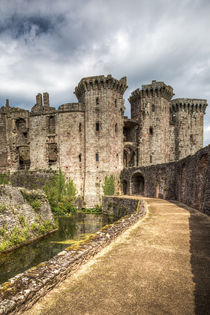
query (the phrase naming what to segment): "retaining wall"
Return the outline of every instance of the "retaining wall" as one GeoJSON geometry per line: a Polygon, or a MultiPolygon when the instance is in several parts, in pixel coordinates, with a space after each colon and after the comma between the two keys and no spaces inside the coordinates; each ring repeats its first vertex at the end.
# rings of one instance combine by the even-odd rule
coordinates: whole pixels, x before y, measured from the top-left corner
{"type": "Polygon", "coordinates": [[[124,169],[122,173],[122,180],[127,188],[126,194],[131,195],[133,190],[133,186],[135,183],[135,178],[136,174],[142,174],[144,178],[144,196],[161,198],[169,200],[178,200],[206,214],[210,215],[210,144],[208,146],[198,151],[195,155],[189,156],[179,161],[165,164],[154,165],[146,167],[132,168],[124,169]]]}

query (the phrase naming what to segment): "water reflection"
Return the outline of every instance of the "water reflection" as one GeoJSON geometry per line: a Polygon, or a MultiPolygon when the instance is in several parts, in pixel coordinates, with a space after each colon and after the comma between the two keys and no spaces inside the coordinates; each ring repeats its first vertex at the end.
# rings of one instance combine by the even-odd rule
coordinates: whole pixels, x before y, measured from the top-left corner
{"type": "Polygon", "coordinates": [[[94,233],[100,229],[105,225],[113,222],[115,220],[105,215],[88,214],[78,213],[73,215],[70,217],[58,217],[59,230],[56,232],[49,235],[43,239],[26,246],[24,246],[12,252],[5,254],[0,254],[0,284],[6,281],[17,274],[22,272],[44,261],[48,260],[67,247],[74,241],[72,240],[78,240],[84,238],[84,234],[90,233],[94,233]],[[68,239],[68,243],[60,243],[58,242],[67,241],[68,239]]]}

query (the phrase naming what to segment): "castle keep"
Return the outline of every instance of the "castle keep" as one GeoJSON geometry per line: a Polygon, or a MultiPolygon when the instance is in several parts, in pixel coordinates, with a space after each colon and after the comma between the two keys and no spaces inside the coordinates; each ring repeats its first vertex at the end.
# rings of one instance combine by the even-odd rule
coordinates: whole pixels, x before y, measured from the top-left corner
{"type": "Polygon", "coordinates": [[[83,78],[75,89],[75,93],[78,99],[78,103],[69,103],[61,105],[56,109],[50,106],[48,93],[38,94],[36,98],[36,103],[30,111],[10,106],[7,99],[6,105],[1,107],[0,112],[0,172],[28,169],[33,170],[62,169],[66,176],[72,178],[77,188],[79,194],[84,200],[86,206],[91,207],[100,202],[105,176],[114,175],[116,180],[116,184],[120,190],[120,172],[125,168],[136,166],[145,166],[179,160],[198,151],[203,146],[203,118],[207,104],[205,99],[173,99],[173,88],[163,82],[152,81],[152,83],[132,92],[129,101],[131,105],[131,119],[124,117],[124,102],[123,95],[127,87],[126,78],[118,80],[109,75],[83,78]]]}

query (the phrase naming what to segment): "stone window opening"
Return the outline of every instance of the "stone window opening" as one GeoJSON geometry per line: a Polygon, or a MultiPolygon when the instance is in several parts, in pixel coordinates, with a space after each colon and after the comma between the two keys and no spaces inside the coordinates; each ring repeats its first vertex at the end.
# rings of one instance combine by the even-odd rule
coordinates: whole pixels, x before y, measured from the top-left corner
{"type": "Polygon", "coordinates": [[[82,130],[82,125],[83,124],[79,123],[79,132],[83,131],[82,130]]]}
{"type": "Polygon", "coordinates": [[[80,163],[82,158],[81,154],[81,152],[78,157],[79,157],[79,161],[80,163]]]}
{"type": "Polygon", "coordinates": [[[150,135],[153,135],[153,127],[150,127],[149,130],[150,135]]]}
{"type": "Polygon", "coordinates": [[[27,140],[28,134],[27,132],[23,132],[24,139],[25,137],[27,140]]]}
{"type": "Polygon", "coordinates": [[[55,132],[55,116],[49,116],[48,125],[48,129],[50,134],[54,134],[55,132]]]}
{"type": "Polygon", "coordinates": [[[96,131],[99,131],[99,122],[96,122],[96,131]]]}
{"type": "Polygon", "coordinates": [[[115,125],[115,130],[116,134],[118,130],[118,125],[116,123],[115,125]]]}
{"type": "Polygon", "coordinates": [[[99,155],[100,154],[96,153],[96,160],[98,163],[99,159],[99,155]]]}
{"type": "Polygon", "coordinates": [[[96,105],[99,105],[99,97],[96,97],[96,105]]]}
{"type": "Polygon", "coordinates": [[[150,163],[152,163],[152,155],[150,155],[150,163]]]}
{"type": "Polygon", "coordinates": [[[155,106],[156,105],[152,104],[152,112],[155,112],[155,106]]]}
{"type": "Polygon", "coordinates": [[[117,99],[115,99],[115,107],[117,107],[117,99]]]}

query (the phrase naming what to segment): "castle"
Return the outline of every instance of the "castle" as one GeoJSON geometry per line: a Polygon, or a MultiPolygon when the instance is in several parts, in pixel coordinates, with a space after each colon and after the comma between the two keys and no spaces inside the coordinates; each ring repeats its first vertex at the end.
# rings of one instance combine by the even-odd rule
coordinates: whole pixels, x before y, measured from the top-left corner
{"type": "Polygon", "coordinates": [[[61,168],[65,175],[72,178],[77,188],[78,193],[83,199],[86,206],[91,207],[100,202],[105,176],[114,175],[117,189],[121,189],[120,177],[121,169],[136,166],[145,166],[179,160],[199,150],[203,144],[203,118],[207,104],[205,99],[173,99],[173,88],[163,82],[152,81],[152,83],[132,92],[129,101],[131,105],[131,118],[124,117],[124,102],[123,95],[127,87],[126,77],[116,80],[111,75],[101,76],[83,78],[75,89],[75,93],[78,99],[78,103],[67,103],[60,106],[56,109],[50,106],[48,93],[38,94],[36,98],[36,103],[30,111],[10,106],[8,99],[5,106],[0,107],[0,172],[28,169],[33,171],[50,169],[57,170],[61,168]]]}

